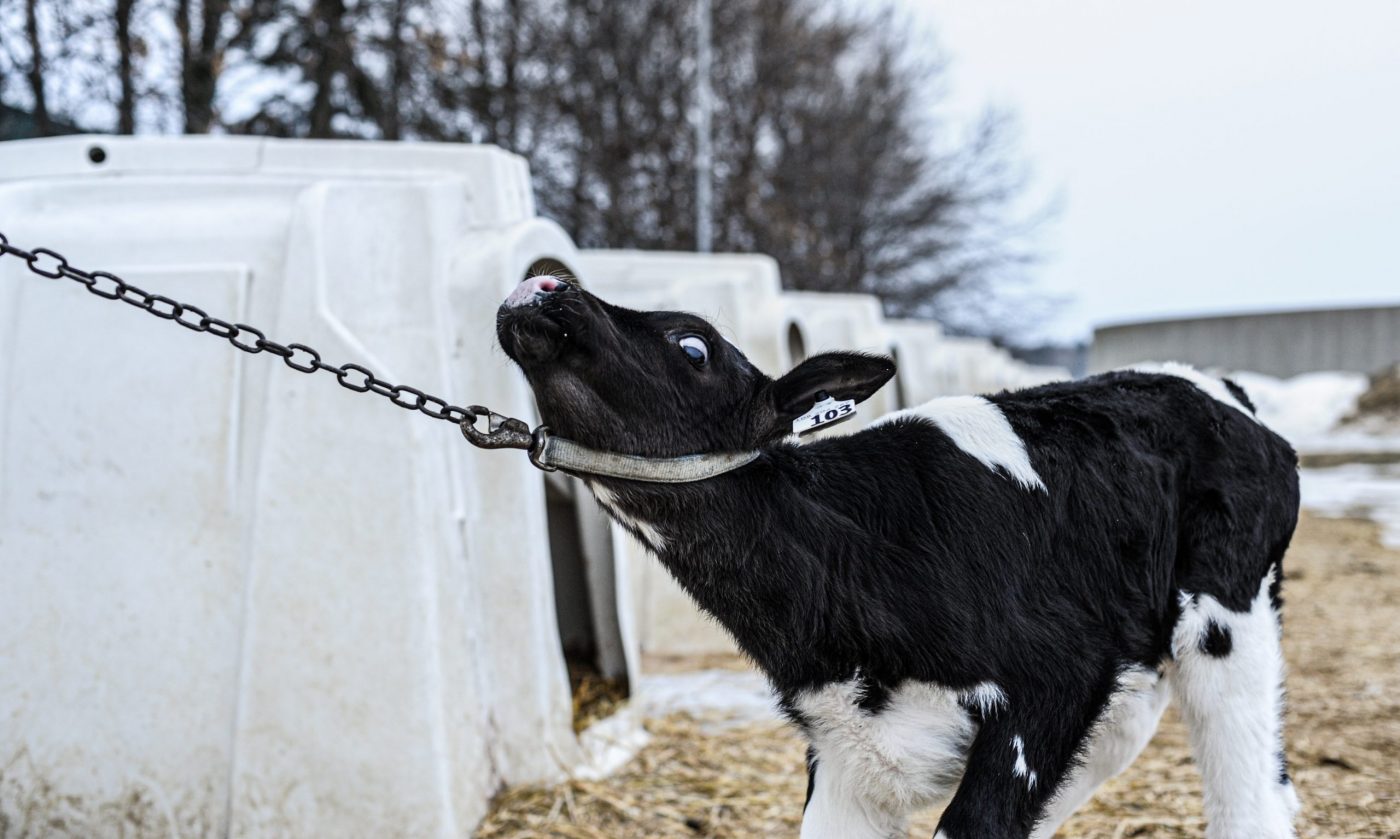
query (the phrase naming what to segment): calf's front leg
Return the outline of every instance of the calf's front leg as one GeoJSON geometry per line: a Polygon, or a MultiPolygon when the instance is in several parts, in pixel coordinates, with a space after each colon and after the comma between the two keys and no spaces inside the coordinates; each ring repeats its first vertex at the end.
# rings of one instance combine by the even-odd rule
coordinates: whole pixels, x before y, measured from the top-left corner
{"type": "Polygon", "coordinates": [[[972,745],[963,779],[941,819],[934,839],[1027,839],[1073,765],[1076,750],[1087,733],[1092,715],[1079,713],[1079,705],[1041,702],[1040,709],[1055,708],[1059,713],[1017,716],[1014,707],[984,721],[972,745]]]}

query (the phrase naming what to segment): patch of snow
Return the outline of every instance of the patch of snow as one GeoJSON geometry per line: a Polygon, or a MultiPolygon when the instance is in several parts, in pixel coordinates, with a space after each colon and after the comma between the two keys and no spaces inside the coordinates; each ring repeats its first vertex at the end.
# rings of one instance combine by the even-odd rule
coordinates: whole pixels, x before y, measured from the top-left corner
{"type": "Polygon", "coordinates": [[[577,738],[585,759],[572,771],[573,777],[582,780],[597,780],[613,775],[630,762],[651,740],[642,723],[645,719],[662,717],[679,712],[687,713],[700,720],[704,729],[716,732],[746,723],[782,721],[767,681],[760,674],[750,671],[702,670],[684,673],[643,675],[629,703],[616,713],[589,726],[577,738]]]}
{"type": "Polygon", "coordinates": [[[1302,374],[1285,380],[1247,371],[1231,373],[1230,378],[1242,387],[1256,407],[1258,416],[1265,424],[1301,449],[1304,443],[1320,438],[1326,438],[1341,420],[1355,409],[1358,399],[1370,384],[1366,375],[1352,372],[1321,372],[1302,374]]]}
{"type": "Polygon", "coordinates": [[[587,781],[599,780],[614,774],[634,758],[650,741],[650,736],[641,724],[641,713],[635,705],[628,705],[617,712],[595,723],[580,733],[578,740],[585,759],[573,770],[573,777],[587,781]]]}
{"type": "Polygon", "coordinates": [[[1400,452],[1400,433],[1373,433],[1349,428],[1341,430],[1334,430],[1323,434],[1313,435],[1290,441],[1299,452],[1307,454],[1350,453],[1400,452]]]}
{"type": "Polygon", "coordinates": [[[1353,516],[1369,518],[1382,526],[1381,542],[1388,547],[1400,549],[1400,464],[1375,465],[1350,464],[1335,467],[1300,470],[1301,506],[1322,515],[1334,517],[1353,516]]]}
{"type": "Polygon", "coordinates": [[[751,671],[704,670],[686,673],[644,675],[634,701],[644,715],[650,717],[682,712],[731,724],[778,721],[781,717],[767,680],[759,673],[751,671]]]}

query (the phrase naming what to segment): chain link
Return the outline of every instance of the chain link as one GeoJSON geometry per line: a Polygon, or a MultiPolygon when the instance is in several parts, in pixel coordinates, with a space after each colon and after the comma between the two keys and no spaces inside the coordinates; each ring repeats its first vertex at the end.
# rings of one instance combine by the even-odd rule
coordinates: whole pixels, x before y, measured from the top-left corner
{"type": "MultiPolygon", "coordinates": [[[[292,370],[308,374],[324,371],[331,373],[343,388],[360,393],[372,392],[407,410],[416,411],[434,419],[450,421],[463,427],[464,433],[480,417],[495,414],[480,406],[459,407],[407,385],[397,385],[380,378],[369,368],[353,363],[336,366],[322,361],[320,353],[311,347],[298,343],[284,345],[268,339],[262,331],[250,325],[230,322],[211,316],[198,307],[145,291],[106,271],[85,271],[72,266],[64,255],[43,247],[28,251],[12,245],[4,234],[0,232],[0,256],[13,256],[25,262],[32,273],[51,280],[66,278],[81,284],[91,293],[108,300],[118,300],[189,329],[224,339],[238,349],[251,354],[268,353],[279,358],[292,370]]],[[[469,433],[468,438],[478,445],[484,445],[469,433]]]]}

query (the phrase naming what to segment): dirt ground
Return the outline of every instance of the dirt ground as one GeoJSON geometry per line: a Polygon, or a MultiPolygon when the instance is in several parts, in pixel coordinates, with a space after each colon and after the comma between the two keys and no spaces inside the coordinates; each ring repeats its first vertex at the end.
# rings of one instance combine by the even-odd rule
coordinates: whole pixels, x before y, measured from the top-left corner
{"type": "MultiPolygon", "coordinates": [[[[1294,779],[1305,806],[1299,820],[1300,837],[1400,837],[1400,552],[1381,547],[1375,525],[1365,520],[1304,517],[1285,565],[1285,647],[1289,668],[1288,746],[1294,779]]],[[[729,837],[797,836],[805,787],[804,747],[791,731],[775,724],[715,730],[701,720],[677,715],[648,723],[655,739],[621,774],[601,782],[576,781],[552,788],[513,790],[501,796],[477,835],[484,837],[729,837]]],[[[1155,739],[1129,770],[1106,785],[1057,835],[1064,837],[1177,839],[1204,836],[1198,779],[1181,722],[1170,708],[1155,739]]],[[[915,820],[911,836],[931,837],[938,814],[926,813],[915,820]]]]}

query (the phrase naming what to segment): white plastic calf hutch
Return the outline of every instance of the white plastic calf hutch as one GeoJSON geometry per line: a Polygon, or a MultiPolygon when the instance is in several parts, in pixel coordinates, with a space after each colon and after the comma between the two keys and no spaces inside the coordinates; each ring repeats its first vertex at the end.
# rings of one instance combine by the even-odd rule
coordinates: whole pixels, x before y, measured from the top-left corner
{"type": "Polygon", "coordinates": [[[1019,389],[1033,387],[1054,382],[1071,380],[1073,376],[1068,369],[1052,366],[1033,365],[1018,362],[1012,382],[1006,386],[1013,389],[1019,389]]]}
{"type": "MultiPolygon", "coordinates": [[[[834,294],[811,292],[786,292],[783,296],[789,340],[789,367],[808,357],[826,351],[851,350],[887,355],[892,351],[891,337],[885,328],[881,305],[877,297],[860,294],[834,294]]],[[[859,407],[855,421],[844,423],[830,433],[848,433],[863,427],[882,415],[899,408],[896,387],[886,386],[859,407]]]]}
{"type": "Polygon", "coordinates": [[[781,375],[792,362],[786,353],[780,321],[785,312],[778,265],[770,256],[747,254],[701,254],[677,252],[614,250],[583,250],[578,256],[589,286],[606,299],[633,308],[691,311],[706,317],[758,367],[771,376],[781,375]]]}
{"type": "MultiPolygon", "coordinates": [[[[520,452],[483,452],[465,443],[457,428],[336,387],[329,374],[307,376],[87,293],[75,282],[41,280],[8,258],[0,261],[0,616],[0,823],[22,836],[62,829],[75,836],[122,835],[461,836],[473,829],[499,785],[555,779],[584,760],[574,733],[555,607],[542,478],[520,452]]],[[[261,327],[276,341],[309,343],[333,363],[353,362],[452,400],[529,418],[531,395],[493,340],[494,309],[511,287],[539,260],[575,261],[573,245],[557,227],[535,217],[525,163],[490,147],[216,139],[77,138],[0,144],[0,229],[21,247],[52,246],[82,268],[110,270],[143,288],[200,306],[212,315],[261,327]]]]}
{"type": "Polygon", "coordinates": [[[981,338],[961,337],[946,337],[943,343],[943,354],[947,361],[945,386],[950,393],[994,393],[1002,390],[1024,388],[1048,382],[1072,378],[1068,371],[1057,367],[1029,365],[1016,359],[1005,350],[981,338]]]}
{"type": "Polygon", "coordinates": [[[898,366],[894,383],[896,400],[900,408],[913,407],[936,397],[951,394],[945,388],[945,369],[949,362],[942,329],[937,323],[917,320],[885,320],[885,328],[890,337],[892,352],[898,366]]]}

